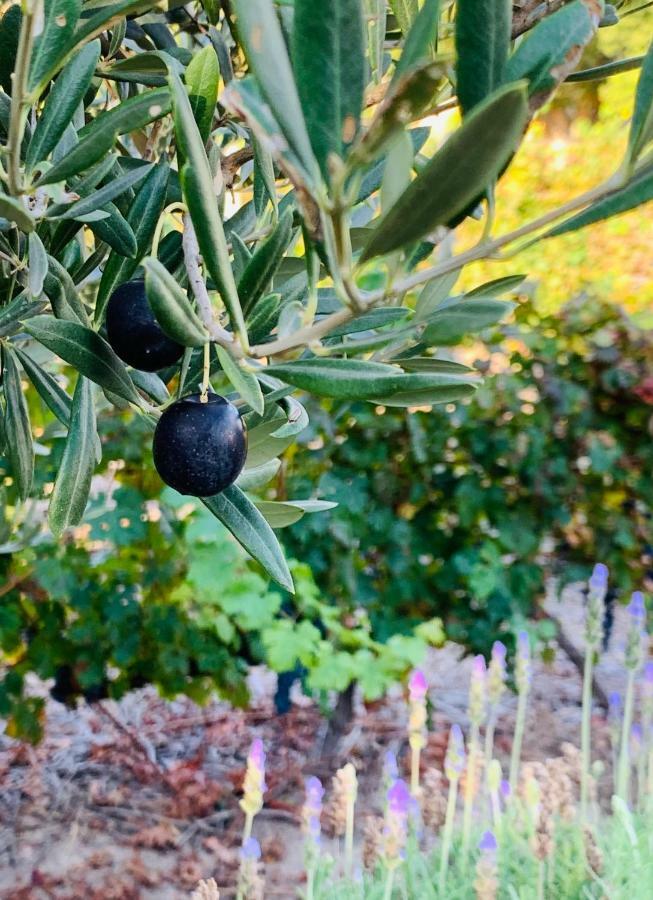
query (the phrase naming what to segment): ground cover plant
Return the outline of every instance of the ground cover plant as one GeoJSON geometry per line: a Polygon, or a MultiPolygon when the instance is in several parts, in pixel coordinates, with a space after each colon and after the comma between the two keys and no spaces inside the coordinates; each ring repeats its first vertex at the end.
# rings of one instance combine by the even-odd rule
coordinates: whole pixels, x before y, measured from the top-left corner
{"type": "MultiPolygon", "coordinates": [[[[393,752],[386,755],[380,792],[383,813],[360,822],[356,817],[357,774],[350,762],[337,771],[330,788],[313,775],[306,780],[303,822],[306,881],[294,894],[307,898],[476,898],[480,900],[499,898],[647,898],[653,888],[650,817],[653,768],[653,667],[646,660],[646,615],[641,594],[634,591],[629,608],[630,624],[623,663],[627,678],[626,697],[613,697],[610,728],[613,762],[595,756],[592,738],[591,664],[600,650],[608,570],[603,564],[596,565],[589,581],[584,636],[586,659],[581,733],[577,745],[565,743],[559,756],[531,763],[520,760],[525,717],[532,686],[532,652],[529,634],[521,631],[516,638],[515,676],[518,700],[509,760],[499,761],[494,735],[496,707],[507,688],[506,646],[498,641],[487,660],[481,654],[474,659],[469,691],[467,734],[457,724],[451,725],[443,768],[425,768],[420,764],[429,722],[427,681],[419,669],[409,679],[408,761],[400,768],[393,752]],[[339,838],[334,849],[327,847],[323,830],[339,838]]],[[[260,740],[254,741],[249,755],[241,803],[244,823],[237,897],[252,900],[266,895],[260,845],[252,833],[255,818],[264,806],[266,753],[260,740]]],[[[211,879],[199,885],[193,900],[217,900],[219,886],[211,879]]]]}

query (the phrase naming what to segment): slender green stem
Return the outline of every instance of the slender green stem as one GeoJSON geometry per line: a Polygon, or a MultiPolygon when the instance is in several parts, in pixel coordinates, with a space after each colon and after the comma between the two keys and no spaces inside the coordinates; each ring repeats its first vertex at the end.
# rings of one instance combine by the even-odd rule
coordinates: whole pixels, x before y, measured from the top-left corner
{"type": "Polygon", "coordinates": [[[618,766],[617,795],[624,803],[628,804],[629,800],[630,772],[630,760],[629,745],[634,709],[635,681],[636,673],[634,669],[629,668],[625,697],[620,750],[618,766]]]}
{"type": "Polygon", "coordinates": [[[495,707],[492,706],[489,713],[485,732],[484,749],[485,767],[486,774],[490,763],[494,756],[494,739],[496,724],[497,713],[495,707]]]}
{"type": "Polygon", "coordinates": [[[37,0],[28,0],[23,6],[23,13],[12,82],[12,92],[7,149],[7,180],[10,194],[17,196],[22,192],[20,168],[20,154],[29,103],[26,99],[30,64],[34,38],[34,23],[37,0]]]}
{"type": "Polygon", "coordinates": [[[513,797],[517,787],[525,723],[528,693],[527,691],[520,691],[518,695],[518,702],[514,735],[511,756],[509,778],[511,793],[513,797]]]}
{"type": "Polygon", "coordinates": [[[420,759],[421,751],[419,745],[411,748],[411,793],[413,797],[417,797],[419,792],[420,770],[420,759]]]}
{"type": "Polygon", "coordinates": [[[352,799],[348,797],[347,802],[346,813],[345,848],[345,873],[347,878],[351,878],[353,873],[353,854],[354,832],[354,803],[352,799]]]}
{"type": "Polygon", "coordinates": [[[383,896],[384,900],[391,900],[394,882],[394,878],[395,870],[391,866],[387,871],[383,896]]]}
{"type": "Polygon", "coordinates": [[[465,780],[462,839],[462,850],[463,860],[468,856],[471,835],[471,829],[478,754],[479,750],[479,727],[477,723],[472,723],[470,732],[466,779],[465,780]]]}
{"type": "Polygon", "coordinates": [[[458,789],[458,779],[456,778],[450,783],[449,788],[445,820],[442,835],[441,853],[439,873],[439,890],[442,897],[445,897],[445,891],[454,822],[458,789]]]}
{"type": "Polygon", "coordinates": [[[545,896],[546,870],[546,862],[540,859],[538,867],[537,898],[537,900],[544,900],[545,896]]]}
{"type": "Polygon", "coordinates": [[[587,643],[585,653],[582,698],[581,745],[581,789],[580,808],[582,820],[586,822],[588,813],[588,800],[591,757],[591,720],[593,663],[594,648],[587,643]]]}

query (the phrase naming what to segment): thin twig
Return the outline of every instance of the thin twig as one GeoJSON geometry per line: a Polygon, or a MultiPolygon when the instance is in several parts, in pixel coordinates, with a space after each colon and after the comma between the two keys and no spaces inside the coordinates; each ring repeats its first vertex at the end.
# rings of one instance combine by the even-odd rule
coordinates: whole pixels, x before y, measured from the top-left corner
{"type": "Polygon", "coordinates": [[[211,301],[200,269],[201,256],[195,231],[189,215],[185,215],[182,243],[185,263],[192,291],[196,300],[199,314],[212,340],[221,346],[229,349],[233,355],[241,355],[232,335],[215,321],[211,301]]]}

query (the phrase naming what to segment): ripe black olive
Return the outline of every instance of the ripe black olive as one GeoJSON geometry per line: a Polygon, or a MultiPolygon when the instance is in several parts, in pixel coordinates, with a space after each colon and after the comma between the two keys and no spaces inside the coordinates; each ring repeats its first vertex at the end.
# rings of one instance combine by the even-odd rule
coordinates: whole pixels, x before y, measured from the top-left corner
{"type": "Polygon", "coordinates": [[[120,359],[137,369],[144,371],[156,371],[177,362],[183,354],[185,348],[165,335],[154,317],[146,297],[144,281],[136,280],[121,284],[110,297],[107,308],[106,323],[108,341],[120,359]]]}
{"type": "Polygon", "coordinates": [[[156,468],[163,481],[181,493],[198,497],[207,497],[219,493],[234,482],[244,466],[247,449],[247,439],[245,427],[235,406],[224,398],[216,394],[209,394],[206,402],[202,402],[200,393],[185,397],[169,406],[158,421],[153,438],[153,455],[156,468]]]}

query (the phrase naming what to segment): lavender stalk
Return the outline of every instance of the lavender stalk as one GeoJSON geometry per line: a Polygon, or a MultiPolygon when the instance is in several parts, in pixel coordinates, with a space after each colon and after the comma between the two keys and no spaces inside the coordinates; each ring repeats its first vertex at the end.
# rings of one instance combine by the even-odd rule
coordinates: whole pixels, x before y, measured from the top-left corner
{"type": "Polygon", "coordinates": [[[643,662],[642,641],[646,620],[646,612],[644,598],[642,592],[634,592],[629,607],[630,620],[625,657],[625,663],[628,673],[624,704],[620,753],[618,767],[617,796],[623,803],[628,804],[630,791],[630,768],[629,744],[633,719],[636,676],[643,662]]]}
{"type": "Polygon", "coordinates": [[[605,609],[605,598],[608,582],[608,568],[600,563],[595,566],[589,582],[585,627],[585,652],[582,699],[581,746],[581,817],[584,822],[587,818],[588,797],[591,759],[591,733],[592,687],[594,659],[599,650],[603,633],[603,621],[605,609]]]}
{"type": "Polygon", "coordinates": [[[513,796],[517,786],[526,715],[527,703],[532,673],[531,655],[529,638],[527,632],[522,631],[518,634],[517,643],[517,655],[515,676],[518,694],[518,702],[515,729],[511,755],[509,781],[513,796]]]}

